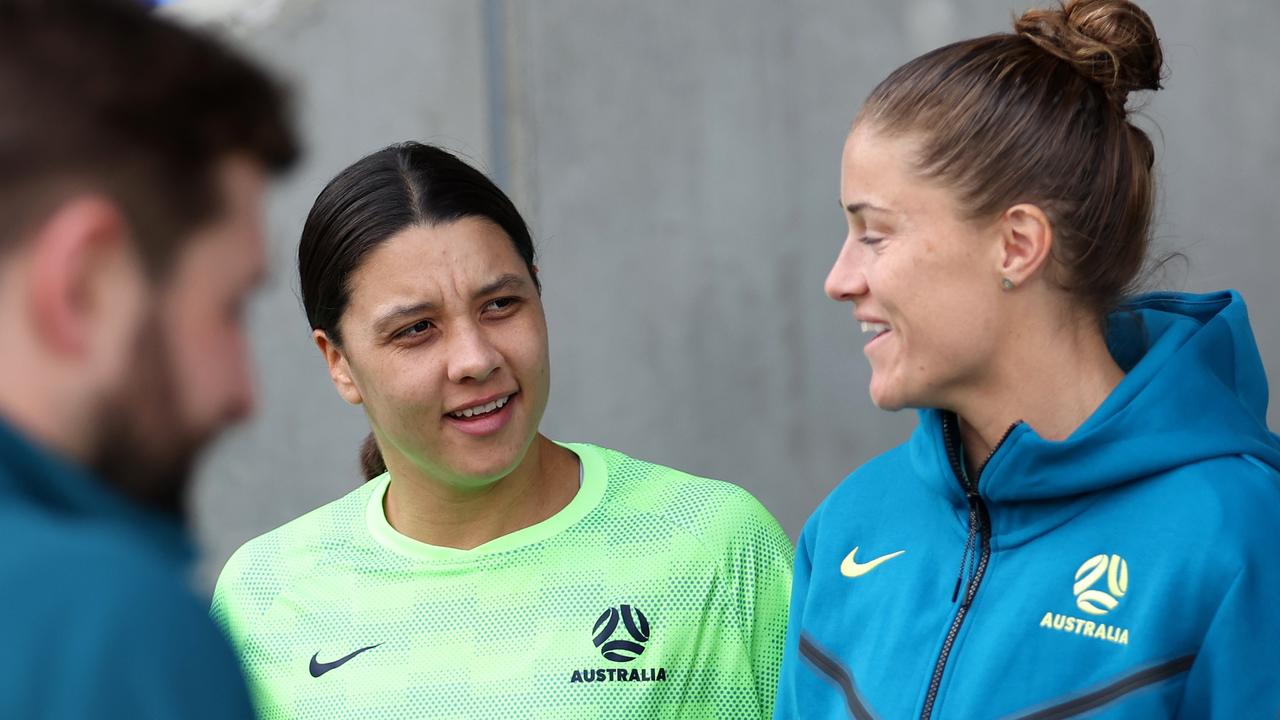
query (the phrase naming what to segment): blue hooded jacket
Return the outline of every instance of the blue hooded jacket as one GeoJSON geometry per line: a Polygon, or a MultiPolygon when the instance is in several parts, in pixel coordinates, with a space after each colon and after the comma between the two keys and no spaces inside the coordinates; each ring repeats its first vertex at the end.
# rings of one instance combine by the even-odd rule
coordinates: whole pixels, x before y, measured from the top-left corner
{"type": "Polygon", "coordinates": [[[144,509],[81,469],[32,443],[0,422],[0,526],[4,533],[0,549],[0,625],[3,629],[3,650],[0,654],[0,717],[28,720],[213,720],[252,719],[252,710],[236,658],[206,613],[206,604],[188,587],[190,545],[176,517],[144,509]]]}
{"type": "Polygon", "coordinates": [[[791,614],[775,718],[896,718],[1091,717],[1276,718],[1280,710],[1280,441],[1266,427],[1267,383],[1242,300],[1234,291],[1203,295],[1163,293],[1138,297],[1109,317],[1106,341],[1127,376],[1069,439],[1045,441],[1024,423],[1012,427],[974,479],[965,473],[954,415],[925,409],[909,442],[872,460],[849,476],[810,517],[798,544],[791,614]]]}

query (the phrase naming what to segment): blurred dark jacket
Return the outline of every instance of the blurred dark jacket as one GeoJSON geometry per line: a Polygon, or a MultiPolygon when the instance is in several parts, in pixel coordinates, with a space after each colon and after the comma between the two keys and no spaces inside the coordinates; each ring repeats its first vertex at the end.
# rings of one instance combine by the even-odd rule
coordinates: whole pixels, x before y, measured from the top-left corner
{"type": "Polygon", "coordinates": [[[3,624],[3,647],[0,651],[0,717],[31,719],[173,719],[252,718],[252,712],[238,665],[223,637],[206,615],[206,605],[189,586],[191,544],[178,519],[142,508],[70,462],[32,444],[8,426],[0,422],[0,614],[3,624]]]}

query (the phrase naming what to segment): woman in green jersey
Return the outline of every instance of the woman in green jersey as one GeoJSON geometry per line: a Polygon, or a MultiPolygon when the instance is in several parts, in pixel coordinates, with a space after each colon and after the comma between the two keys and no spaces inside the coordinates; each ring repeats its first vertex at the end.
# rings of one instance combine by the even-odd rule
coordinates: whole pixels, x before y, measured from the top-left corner
{"type": "Polygon", "coordinates": [[[319,195],[304,228],[298,257],[303,299],[313,336],[340,396],[364,409],[386,472],[345,496],[246,544],[231,558],[218,583],[213,611],[239,650],[260,714],[268,718],[751,718],[771,715],[786,622],[792,549],[777,523],[750,495],[733,485],[697,478],[598,447],[554,442],[537,431],[549,396],[548,338],[531,235],[511,201],[482,174],[440,148],[406,142],[374,153],[341,172],[319,195]]]}

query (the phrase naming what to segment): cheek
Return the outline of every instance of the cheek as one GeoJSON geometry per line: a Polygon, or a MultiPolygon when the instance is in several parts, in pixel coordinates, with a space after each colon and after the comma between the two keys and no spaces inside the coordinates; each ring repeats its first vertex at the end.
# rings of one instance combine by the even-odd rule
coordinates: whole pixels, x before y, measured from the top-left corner
{"type": "Polygon", "coordinates": [[[364,399],[366,411],[382,426],[391,423],[404,426],[418,424],[426,413],[436,414],[442,401],[440,373],[436,369],[437,363],[426,353],[420,350],[392,356],[370,366],[362,367],[351,366],[352,377],[364,399]]]}
{"type": "Polygon", "coordinates": [[[967,376],[989,364],[996,349],[992,341],[999,336],[995,310],[961,286],[941,285],[937,294],[932,294],[922,302],[906,335],[906,342],[910,351],[909,358],[913,371],[927,374],[931,381],[944,383],[961,376],[967,376]]]}
{"type": "Polygon", "coordinates": [[[504,326],[493,336],[493,340],[509,363],[513,372],[531,379],[547,376],[549,352],[547,331],[544,318],[541,312],[535,308],[504,326]]]}
{"type": "Polygon", "coordinates": [[[238,400],[248,391],[251,375],[251,364],[243,331],[239,326],[220,316],[214,308],[196,303],[176,303],[167,321],[166,349],[172,360],[171,371],[174,375],[175,389],[188,416],[197,419],[221,413],[225,404],[238,400]]]}
{"type": "Polygon", "coordinates": [[[957,278],[957,273],[927,262],[918,262],[900,272],[882,275],[886,289],[892,287],[895,292],[882,292],[879,298],[897,335],[896,342],[904,354],[901,360],[910,366],[904,369],[915,372],[931,372],[948,366],[980,344],[980,338],[991,336],[990,317],[984,298],[975,295],[971,282],[957,278]]]}

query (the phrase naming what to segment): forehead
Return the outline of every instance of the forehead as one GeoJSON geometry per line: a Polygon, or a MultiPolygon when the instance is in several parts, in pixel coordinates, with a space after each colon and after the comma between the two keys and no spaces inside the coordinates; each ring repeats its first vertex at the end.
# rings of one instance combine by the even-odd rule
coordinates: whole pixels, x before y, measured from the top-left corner
{"type": "MultiPolygon", "coordinates": [[[[864,204],[889,210],[893,214],[911,216],[926,216],[956,211],[955,195],[938,183],[917,173],[914,165],[919,149],[919,140],[910,136],[888,135],[863,127],[856,127],[846,140],[841,158],[841,202],[845,207],[864,204]]],[[[867,217],[876,217],[877,211],[867,210],[867,217]]]]}
{"type": "Polygon", "coordinates": [[[469,298],[469,293],[504,274],[527,275],[525,264],[508,235],[496,224],[486,218],[466,217],[449,223],[411,226],[395,234],[369,253],[351,277],[351,305],[369,307],[408,300],[446,302],[459,297],[469,298]]]}
{"type": "Polygon", "coordinates": [[[910,175],[909,156],[914,146],[908,138],[883,135],[862,127],[857,127],[846,138],[841,157],[841,176],[842,192],[854,192],[867,193],[879,188],[883,191],[896,187],[908,180],[910,175]]]}

